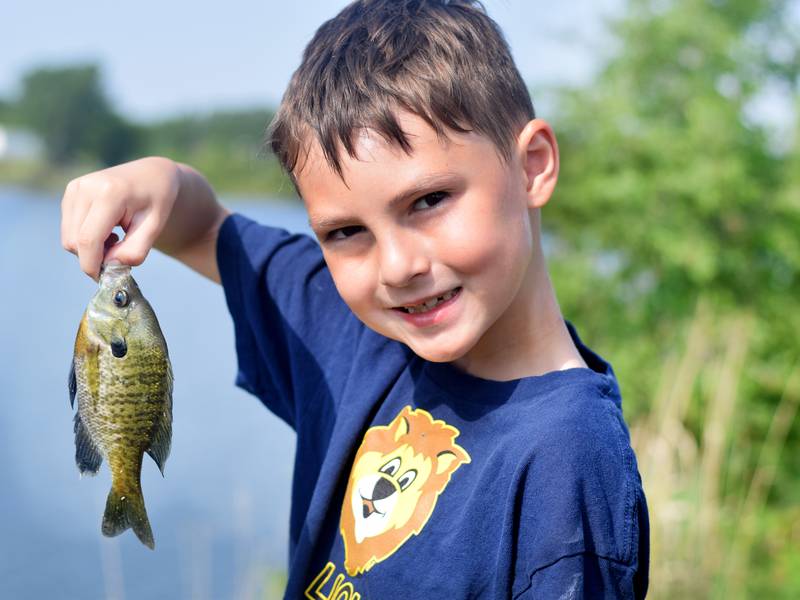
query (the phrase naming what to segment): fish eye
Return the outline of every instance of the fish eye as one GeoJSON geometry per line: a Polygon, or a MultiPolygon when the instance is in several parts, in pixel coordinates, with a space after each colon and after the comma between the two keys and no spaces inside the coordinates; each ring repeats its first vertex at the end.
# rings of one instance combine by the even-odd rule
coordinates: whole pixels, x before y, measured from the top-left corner
{"type": "Polygon", "coordinates": [[[395,458],[386,463],[384,466],[379,469],[379,471],[390,476],[394,476],[399,469],[401,462],[399,457],[395,457],[395,458]]]}
{"type": "Polygon", "coordinates": [[[415,480],[417,473],[416,469],[411,469],[407,471],[397,480],[400,487],[401,491],[405,490],[415,480]]]}
{"type": "Polygon", "coordinates": [[[127,292],[121,289],[114,294],[113,301],[116,306],[121,307],[125,307],[128,303],[129,298],[127,292]]]}

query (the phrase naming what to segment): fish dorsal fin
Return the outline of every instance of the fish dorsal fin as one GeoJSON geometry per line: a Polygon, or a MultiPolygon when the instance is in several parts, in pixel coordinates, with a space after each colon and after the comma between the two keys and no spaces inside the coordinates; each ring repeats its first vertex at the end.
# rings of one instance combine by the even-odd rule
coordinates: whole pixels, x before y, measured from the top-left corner
{"type": "Polygon", "coordinates": [[[102,457],[90,436],[88,431],[83,423],[79,411],[74,418],[74,427],[76,452],[75,457],[77,465],[81,474],[95,475],[98,471],[102,461],[102,457]]]}

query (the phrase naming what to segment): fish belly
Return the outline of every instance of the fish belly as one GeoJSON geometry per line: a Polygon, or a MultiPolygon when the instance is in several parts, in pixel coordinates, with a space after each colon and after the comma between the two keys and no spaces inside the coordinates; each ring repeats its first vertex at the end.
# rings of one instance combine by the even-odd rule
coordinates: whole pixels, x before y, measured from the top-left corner
{"type": "Polygon", "coordinates": [[[116,358],[107,350],[99,352],[97,357],[96,376],[92,377],[91,368],[81,368],[81,364],[76,364],[76,375],[80,415],[92,440],[109,465],[115,486],[124,489],[138,488],[143,452],[149,448],[152,442],[156,426],[163,417],[169,392],[168,369],[163,353],[156,350],[129,348],[128,354],[122,358],[116,358]]]}

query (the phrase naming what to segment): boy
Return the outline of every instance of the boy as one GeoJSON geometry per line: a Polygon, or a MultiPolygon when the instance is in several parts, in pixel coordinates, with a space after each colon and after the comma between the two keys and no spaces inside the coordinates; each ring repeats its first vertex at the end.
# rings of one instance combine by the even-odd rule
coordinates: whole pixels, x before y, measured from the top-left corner
{"type": "Polygon", "coordinates": [[[79,178],[68,186],[62,205],[62,241],[94,278],[103,260],[139,265],[153,245],[223,285],[235,328],[239,385],[253,393],[298,432],[292,499],[288,598],[336,599],[644,597],[647,587],[649,529],[645,501],[611,366],[581,342],[574,328],[562,319],[541,250],[540,211],[552,194],[558,174],[558,150],[551,127],[535,117],[531,101],[497,26],[470,0],[358,0],[321,27],[308,46],[270,129],[270,142],[303,199],[317,241],[262,226],[221,208],[201,174],[163,158],[144,159],[79,178]],[[109,232],[119,223],[128,234],[119,244],[109,232]]]}

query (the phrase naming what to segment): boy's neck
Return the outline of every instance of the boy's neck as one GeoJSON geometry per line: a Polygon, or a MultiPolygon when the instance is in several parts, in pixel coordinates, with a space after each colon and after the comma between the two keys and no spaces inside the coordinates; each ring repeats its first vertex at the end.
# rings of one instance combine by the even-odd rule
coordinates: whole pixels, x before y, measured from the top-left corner
{"type": "Polygon", "coordinates": [[[548,272],[541,247],[537,242],[528,271],[519,293],[508,310],[472,351],[455,361],[456,366],[470,374],[486,379],[504,381],[572,368],[588,368],[574,343],[564,322],[548,272]]]}

